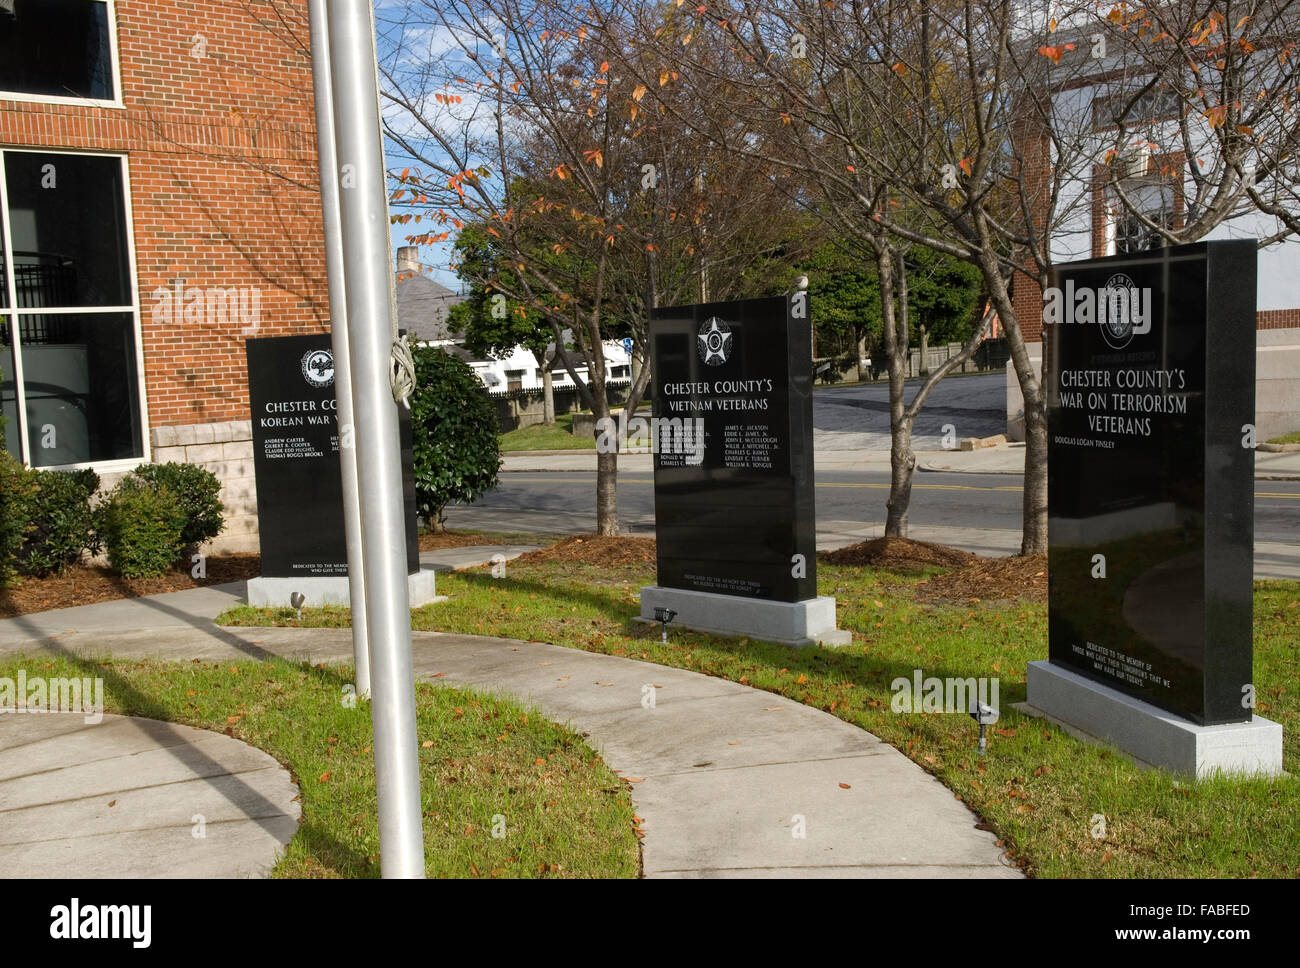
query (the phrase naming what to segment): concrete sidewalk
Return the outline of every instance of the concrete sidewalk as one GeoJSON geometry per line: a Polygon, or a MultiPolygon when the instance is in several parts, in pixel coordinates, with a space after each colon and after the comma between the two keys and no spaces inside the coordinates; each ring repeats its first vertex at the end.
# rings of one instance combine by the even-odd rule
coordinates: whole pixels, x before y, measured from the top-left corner
{"type": "Polygon", "coordinates": [[[264,877],[297,830],[301,813],[297,787],[286,770],[268,754],[221,733],[136,717],[105,716],[99,724],[87,724],[81,714],[0,716],[0,869],[6,877],[98,878],[187,877],[264,877]]]}
{"type": "MultiPolygon", "coordinates": [[[[1019,870],[1006,864],[991,832],[976,830],[977,819],[947,788],[879,739],[828,714],[779,696],[692,672],[551,645],[473,636],[417,633],[412,637],[416,676],[513,696],[537,705],[545,716],[583,733],[611,767],[635,781],[631,797],[644,821],[644,870],[653,877],[1020,877],[1019,870]]],[[[129,871],[146,862],[149,872],[175,876],[210,876],[199,852],[174,849],[178,837],[190,835],[190,816],[159,818],[145,837],[137,812],[105,807],[115,796],[106,786],[91,799],[93,828],[53,840],[57,812],[85,797],[78,770],[105,770],[129,777],[130,788],[145,798],[179,780],[175,736],[114,726],[130,738],[131,748],[94,745],[104,726],[79,726],[60,741],[59,716],[0,716],[0,812],[20,802],[31,837],[14,847],[12,873],[129,871]],[[42,793],[18,799],[33,774],[44,774],[42,793]],[[47,756],[57,748],[71,771],[46,771],[47,756]]],[[[136,600],[128,619],[158,616],[158,625],[122,630],[123,602],[0,621],[0,655],[63,653],[93,662],[96,656],[226,660],[274,655],[317,662],[348,662],[352,656],[350,631],[325,629],[222,629],[210,623],[216,607],[235,598],[235,589],[225,586],[136,600]]],[[[254,799],[236,796],[227,784],[248,771],[236,757],[228,771],[199,769],[191,778],[215,803],[213,815],[264,826],[275,815],[254,799]]],[[[263,839],[258,867],[241,854],[239,873],[253,873],[271,865],[277,846],[263,839]]]]}

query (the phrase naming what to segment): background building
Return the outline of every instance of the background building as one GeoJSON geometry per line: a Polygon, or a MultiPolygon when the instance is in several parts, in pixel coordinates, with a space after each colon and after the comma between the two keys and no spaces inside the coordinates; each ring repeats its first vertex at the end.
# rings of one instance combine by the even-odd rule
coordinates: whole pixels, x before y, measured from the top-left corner
{"type": "MultiPolygon", "coordinates": [[[[1126,126],[1133,136],[1125,151],[1107,164],[1095,163],[1087,171],[1071,171],[1057,208],[1066,216],[1051,235],[1052,262],[1061,263],[1162,246],[1162,237],[1134,217],[1118,198],[1117,182],[1150,221],[1178,230],[1187,223],[1189,202],[1195,192],[1190,170],[1202,145],[1211,143],[1209,131],[1198,132],[1206,141],[1183,145],[1178,119],[1183,107],[1176,95],[1157,87],[1134,102],[1126,117],[1126,126]]],[[[1256,427],[1261,441],[1300,429],[1300,239],[1290,237],[1258,251],[1256,398],[1256,427]]],[[[1103,159],[1116,137],[1115,111],[1129,104],[1141,80],[1122,70],[1118,53],[1098,62],[1098,68],[1063,84],[1052,103],[1067,132],[1079,125],[1091,135],[1080,157],[1103,159]]],[[[1014,304],[1034,363],[1041,370],[1043,356],[1042,293],[1032,281],[1020,275],[1015,279],[1014,304]]],[[[1278,223],[1246,202],[1200,241],[1237,238],[1268,239],[1278,230],[1278,223]]],[[[1042,198],[1055,161],[1047,134],[1028,125],[1018,148],[1042,176],[1029,195],[1042,198]]],[[[1008,436],[1023,440],[1023,398],[1014,371],[1008,366],[1007,385],[1008,436]]],[[[1088,46],[1080,39],[1080,52],[1088,46]]]]}

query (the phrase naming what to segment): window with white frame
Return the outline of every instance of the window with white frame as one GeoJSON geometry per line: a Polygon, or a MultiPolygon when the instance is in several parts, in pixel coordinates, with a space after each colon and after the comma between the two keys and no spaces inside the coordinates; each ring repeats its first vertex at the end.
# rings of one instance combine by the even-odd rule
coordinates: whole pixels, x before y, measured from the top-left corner
{"type": "Polygon", "coordinates": [[[0,231],[3,237],[0,271],[0,400],[6,449],[33,467],[55,467],[137,459],[144,455],[139,361],[138,306],[130,259],[124,160],[118,156],[3,149],[0,153],[0,231]]]}
{"type": "Polygon", "coordinates": [[[113,102],[118,97],[114,55],[114,41],[110,0],[0,0],[0,97],[10,95],[29,100],[87,100],[113,102]]]}
{"type": "Polygon", "coordinates": [[[1155,226],[1166,229],[1174,227],[1175,212],[1173,187],[1167,183],[1130,179],[1123,184],[1123,193],[1129,204],[1125,204],[1116,191],[1107,192],[1109,197],[1108,255],[1131,254],[1163,247],[1168,242],[1155,226]]]}

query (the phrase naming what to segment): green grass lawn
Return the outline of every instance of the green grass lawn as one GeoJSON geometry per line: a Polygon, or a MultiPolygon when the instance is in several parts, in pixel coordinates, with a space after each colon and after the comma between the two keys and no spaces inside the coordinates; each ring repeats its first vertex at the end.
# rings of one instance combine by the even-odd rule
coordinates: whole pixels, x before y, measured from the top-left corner
{"type": "MultiPolygon", "coordinates": [[[[416,686],[427,876],[433,877],[637,877],[639,852],[630,798],[621,780],[575,735],[515,701],[426,683],[416,686]]],[[[353,681],[350,667],[311,666],[281,661],[222,663],[68,659],[33,656],[9,658],[0,663],[0,676],[14,677],[21,667],[31,676],[101,676],[104,680],[105,711],[171,721],[225,732],[268,752],[293,773],[300,787],[303,822],[272,873],[278,877],[378,877],[380,872],[371,715],[368,701],[356,699],[350,709],[342,701],[344,685],[353,681]]]]}
{"type": "MultiPolygon", "coordinates": [[[[1017,714],[1010,705],[1025,698],[1025,663],[1048,657],[1045,604],[973,601],[961,606],[920,605],[911,590],[920,577],[848,567],[819,566],[819,593],[838,598],[839,625],[855,633],[851,647],[800,649],[677,631],[661,646],[657,630],[634,624],[640,587],[653,581],[653,563],[621,568],[511,564],[507,579],[493,579],[486,568],[440,575],[439,591],[451,601],[413,611],[414,628],[539,640],[698,671],[788,696],[860,726],[896,747],[950,788],[986,821],[1030,874],[1041,877],[1300,877],[1300,782],[1291,779],[1182,781],[1163,771],[1140,770],[1115,751],[1076,740],[1050,724],[1017,714]],[[916,669],[936,677],[1000,676],[1000,721],[989,730],[989,752],[982,760],[976,752],[977,727],[965,714],[892,713],[890,683],[916,669]],[[1096,837],[1098,814],[1105,818],[1105,836],[1096,837]]],[[[1284,724],[1284,765],[1292,774],[1300,769],[1300,582],[1257,582],[1255,597],[1255,680],[1260,714],[1284,724]]],[[[233,624],[286,624],[285,615],[242,609],[227,614],[233,624]]],[[[304,624],[346,625],[347,610],[304,611],[304,624]]]]}
{"type": "Polygon", "coordinates": [[[556,426],[534,425],[511,431],[500,436],[500,444],[502,452],[512,452],[534,450],[595,450],[595,437],[577,437],[572,434],[573,414],[557,416],[556,426]]]}
{"type": "Polygon", "coordinates": [[[1296,431],[1282,436],[1271,439],[1267,443],[1276,444],[1300,444],[1300,431],[1296,431]]]}

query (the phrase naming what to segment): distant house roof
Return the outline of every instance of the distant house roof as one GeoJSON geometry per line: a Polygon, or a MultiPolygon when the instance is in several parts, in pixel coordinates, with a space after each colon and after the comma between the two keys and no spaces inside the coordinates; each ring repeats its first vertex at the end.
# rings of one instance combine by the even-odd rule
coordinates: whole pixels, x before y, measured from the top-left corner
{"type": "Polygon", "coordinates": [[[447,325],[449,310],[464,298],[427,276],[417,273],[399,272],[396,286],[399,327],[406,330],[414,342],[439,342],[464,340],[463,334],[453,333],[447,325]]]}

